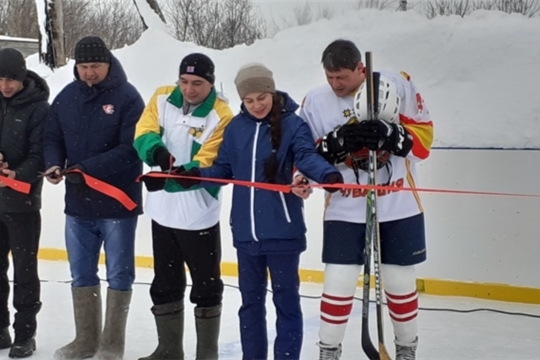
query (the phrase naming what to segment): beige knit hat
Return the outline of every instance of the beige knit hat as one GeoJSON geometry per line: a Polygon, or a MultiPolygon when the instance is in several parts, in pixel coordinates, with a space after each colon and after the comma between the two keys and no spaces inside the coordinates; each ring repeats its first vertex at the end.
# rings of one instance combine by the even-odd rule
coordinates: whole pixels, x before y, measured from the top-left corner
{"type": "Polygon", "coordinates": [[[262,64],[258,63],[253,63],[244,66],[240,69],[235,79],[235,84],[240,98],[242,99],[248,94],[256,92],[266,92],[275,93],[276,90],[272,72],[262,64]]]}

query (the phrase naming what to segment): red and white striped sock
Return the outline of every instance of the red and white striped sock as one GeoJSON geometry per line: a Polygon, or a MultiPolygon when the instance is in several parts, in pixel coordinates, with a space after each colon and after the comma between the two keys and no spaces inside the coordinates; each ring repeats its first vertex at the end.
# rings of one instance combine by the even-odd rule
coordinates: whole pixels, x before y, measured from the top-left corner
{"type": "Polygon", "coordinates": [[[348,322],[351,312],[361,266],[355,265],[342,265],[328,264],[325,268],[325,276],[324,287],[321,302],[321,318],[319,334],[320,340],[324,345],[338,346],[343,340],[348,322]]]}
{"type": "Polygon", "coordinates": [[[395,335],[397,340],[404,343],[410,343],[414,342],[417,336],[418,296],[416,289],[416,279],[414,266],[383,265],[381,270],[383,277],[383,285],[385,289],[389,313],[393,326],[395,335]]]}

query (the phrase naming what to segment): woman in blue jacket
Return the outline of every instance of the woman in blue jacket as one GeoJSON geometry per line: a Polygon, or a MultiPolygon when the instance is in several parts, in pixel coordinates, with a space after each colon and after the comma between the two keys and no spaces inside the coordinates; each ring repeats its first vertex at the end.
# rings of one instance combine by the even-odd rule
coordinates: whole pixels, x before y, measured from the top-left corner
{"type": "MultiPolygon", "coordinates": [[[[267,270],[272,281],[273,299],[277,312],[276,333],[274,359],[299,359],[302,345],[303,325],[299,291],[300,282],[298,272],[300,255],[306,248],[306,229],[303,216],[303,200],[292,193],[285,193],[234,185],[231,220],[234,245],[237,250],[239,279],[242,302],[239,312],[243,359],[267,359],[268,347],[265,300],[267,289],[267,270]]],[[[342,183],[343,179],[338,171],[317,153],[309,127],[295,112],[299,106],[285,93],[276,91],[271,71],[260,64],[252,64],[241,68],[234,82],[243,103],[239,114],[235,116],[225,130],[224,138],[215,161],[211,167],[189,170],[179,174],[188,176],[231,179],[282,184],[292,184],[293,172],[296,167],[309,178],[321,183],[342,183]]],[[[201,181],[190,179],[177,179],[184,188],[196,185],[201,181]]]]}

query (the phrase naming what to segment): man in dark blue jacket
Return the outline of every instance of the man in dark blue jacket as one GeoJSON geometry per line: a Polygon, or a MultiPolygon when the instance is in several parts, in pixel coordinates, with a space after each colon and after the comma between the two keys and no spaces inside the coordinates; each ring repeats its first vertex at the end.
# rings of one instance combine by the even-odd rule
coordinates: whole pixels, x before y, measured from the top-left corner
{"type": "Polygon", "coordinates": [[[41,154],[43,125],[46,119],[49,107],[48,101],[49,89],[45,81],[32,71],[27,71],[24,57],[19,51],[9,48],[0,50],[0,179],[9,178],[30,183],[32,187],[28,195],[14,190],[0,180],[0,349],[11,348],[8,356],[17,358],[31,356],[35,350],[36,316],[41,307],[37,257],[41,228],[40,208],[43,179],[37,175],[45,169],[41,154]],[[15,340],[12,345],[9,331],[10,317],[8,302],[10,287],[7,274],[10,264],[8,255],[11,251],[14,271],[13,304],[16,311],[14,324],[15,340]]]}
{"type": "Polygon", "coordinates": [[[122,358],[124,351],[126,319],[135,274],[134,267],[134,241],[137,218],[141,211],[141,185],[135,181],[142,172],[142,163],[132,145],[136,124],[144,108],[144,103],[138,91],[130,84],[120,63],[110,52],[99,37],[85,37],[77,43],[75,51],[75,80],[64,88],[53,101],[44,132],[44,152],[47,180],[55,185],[66,179],[65,211],[66,217],[65,232],[66,244],[72,277],[72,287],[76,332],[75,340],[57,351],[54,357],[66,359],[94,357],[101,358],[122,358]],[[129,211],[116,199],[89,187],[81,172],[109,184],[125,192],[139,206],[129,211]],[[108,288],[105,326],[102,334],[102,319],[100,285],[97,266],[102,243],[106,256],[108,288]],[[67,173],[67,169],[79,171],[67,173]]]}

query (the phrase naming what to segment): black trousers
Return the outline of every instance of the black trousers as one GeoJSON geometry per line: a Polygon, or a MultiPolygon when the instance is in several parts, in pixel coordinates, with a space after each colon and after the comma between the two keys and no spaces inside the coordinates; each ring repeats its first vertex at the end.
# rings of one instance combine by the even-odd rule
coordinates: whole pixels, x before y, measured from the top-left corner
{"type": "Polygon", "coordinates": [[[37,325],[36,316],[41,308],[40,295],[40,281],[38,275],[38,262],[37,258],[41,228],[41,217],[39,211],[25,213],[0,213],[0,329],[10,326],[10,315],[8,305],[8,300],[10,288],[8,276],[9,262],[8,255],[11,251],[14,269],[13,304],[16,311],[14,325],[16,339],[25,340],[35,335],[37,325]]]}
{"type": "Polygon", "coordinates": [[[150,290],[150,294],[154,305],[161,305],[180,301],[184,299],[186,284],[186,278],[185,263],[188,267],[192,283],[190,295],[190,301],[200,307],[210,307],[222,304],[223,284],[220,271],[221,249],[220,228],[219,223],[207,229],[194,231],[169,228],[152,221],[153,254],[154,258],[154,278],[150,290]]]}

